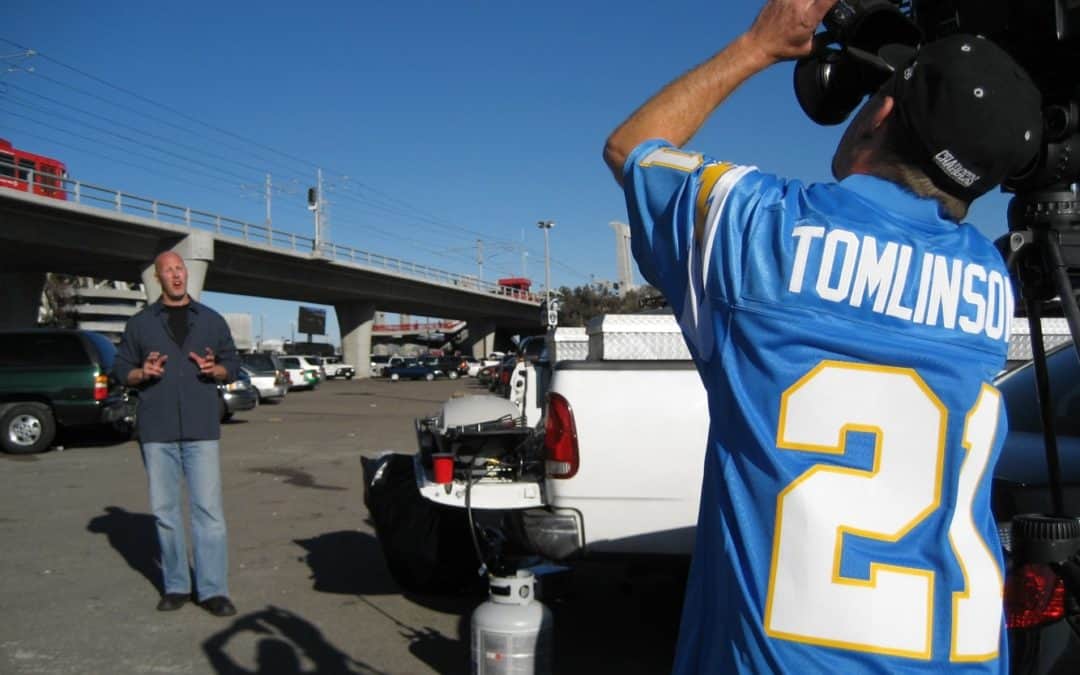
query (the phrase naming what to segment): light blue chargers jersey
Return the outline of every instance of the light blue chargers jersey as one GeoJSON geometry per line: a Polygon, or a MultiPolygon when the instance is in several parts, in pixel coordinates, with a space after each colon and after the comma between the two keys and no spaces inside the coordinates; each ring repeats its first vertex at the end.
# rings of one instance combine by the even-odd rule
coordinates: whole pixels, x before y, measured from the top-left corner
{"type": "Polygon", "coordinates": [[[650,141],[637,148],[627,161],[624,177],[634,255],[645,278],[663,292],[673,307],[708,393],[711,418],[697,535],[675,663],[676,673],[811,673],[1004,672],[1008,666],[1002,614],[1003,562],[990,505],[991,474],[1007,428],[1001,398],[990,383],[1004,364],[1014,301],[1006,269],[993,245],[972,227],[941,218],[935,201],[916,197],[893,183],[859,174],[836,184],[803,184],[650,141]]]}

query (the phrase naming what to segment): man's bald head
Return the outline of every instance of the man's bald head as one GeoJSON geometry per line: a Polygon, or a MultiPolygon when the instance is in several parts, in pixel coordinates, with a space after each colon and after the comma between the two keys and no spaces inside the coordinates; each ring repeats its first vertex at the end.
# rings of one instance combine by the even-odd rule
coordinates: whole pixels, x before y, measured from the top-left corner
{"type": "Polygon", "coordinates": [[[173,251],[166,251],[156,257],[154,263],[156,276],[162,288],[162,300],[164,304],[172,306],[186,305],[190,300],[187,293],[188,272],[183,258],[173,251]]]}

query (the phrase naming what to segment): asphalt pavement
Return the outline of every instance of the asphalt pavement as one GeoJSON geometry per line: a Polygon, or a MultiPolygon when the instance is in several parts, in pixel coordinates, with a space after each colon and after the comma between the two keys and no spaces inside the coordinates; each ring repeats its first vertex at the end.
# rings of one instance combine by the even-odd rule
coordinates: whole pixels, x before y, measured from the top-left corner
{"type": "MultiPolygon", "coordinates": [[[[484,393],[473,381],[399,382],[355,380],[326,382],[314,392],[291,392],[283,402],[240,413],[222,428],[222,474],[230,553],[230,588],[239,615],[217,619],[193,604],[169,613],[154,610],[161,590],[156,538],[137,444],[103,434],[68,435],[59,439],[62,447],[32,456],[0,455],[0,618],[0,673],[174,674],[461,673],[469,672],[469,617],[484,595],[404,595],[388,574],[363,501],[361,458],[389,450],[412,453],[416,445],[412,419],[435,411],[453,392],[484,393]]],[[[555,673],[661,673],[669,671],[682,591],[676,576],[650,567],[583,564],[544,599],[555,614],[555,673]]]]}

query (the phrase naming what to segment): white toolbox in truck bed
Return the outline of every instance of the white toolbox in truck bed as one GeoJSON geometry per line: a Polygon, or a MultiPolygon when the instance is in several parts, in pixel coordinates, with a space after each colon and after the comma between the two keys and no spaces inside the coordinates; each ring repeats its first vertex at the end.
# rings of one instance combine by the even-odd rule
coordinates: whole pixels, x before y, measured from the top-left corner
{"type": "Polygon", "coordinates": [[[589,321],[587,328],[589,343],[589,360],[690,360],[691,356],[685,342],[677,321],[672,314],[615,315],[610,314],[596,317],[589,321]]]}

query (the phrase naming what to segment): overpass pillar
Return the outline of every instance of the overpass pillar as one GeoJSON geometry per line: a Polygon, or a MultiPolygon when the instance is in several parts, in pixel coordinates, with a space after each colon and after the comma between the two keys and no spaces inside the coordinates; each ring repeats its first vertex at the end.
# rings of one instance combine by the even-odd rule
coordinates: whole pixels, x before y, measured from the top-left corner
{"type": "Polygon", "coordinates": [[[466,346],[471,349],[471,353],[473,357],[481,359],[487,357],[495,348],[495,338],[496,330],[495,323],[490,320],[474,319],[468,321],[467,327],[468,335],[466,346]]]}
{"type": "Polygon", "coordinates": [[[368,378],[370,374],[370,359],[372,339],[372,333],[376,312],[374,303],[368,302],[355,301],[351,302],[336,303],[334,306],[341,334],[341,344],[345,361],[356,367],[356,378],[368,378]]]}
{"type": "MultiPolygon", "coordinates": [[[[214,241],[212,233],[195,231],[181,239],[173,245],[162,248],[158,253],[171,250],[182,257],[188,270],[188,294],[198,302],[203,288],[208,268],[214,257],[214,241]]],[[[149,261],[148,265],[142,271],[141,275],[146,291],[148,302],[155,302],[161,294],[161,287],[156,277],[153,261],[149,261]]]]}
{"type": "Polygon", "coordinates": [[[32,328],[37,325],[38,315],[47,274],[43,272],[2,272],[0,276],[0,288],[4,288],[3,299],[0,303],[0,329],[8,330],[32,328]]]}

